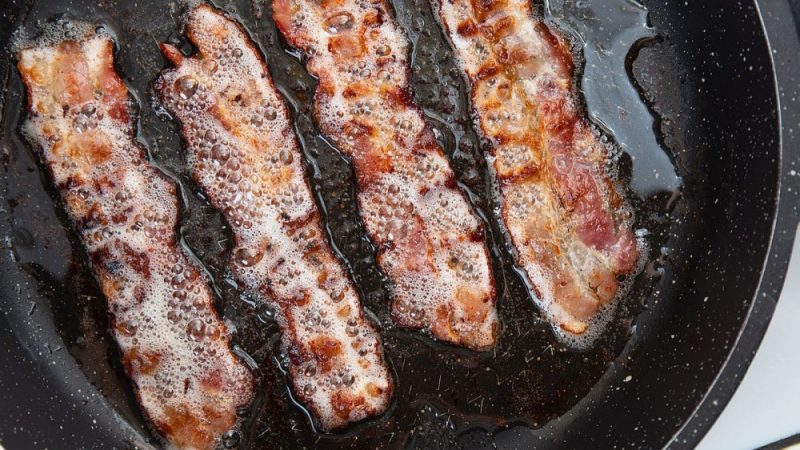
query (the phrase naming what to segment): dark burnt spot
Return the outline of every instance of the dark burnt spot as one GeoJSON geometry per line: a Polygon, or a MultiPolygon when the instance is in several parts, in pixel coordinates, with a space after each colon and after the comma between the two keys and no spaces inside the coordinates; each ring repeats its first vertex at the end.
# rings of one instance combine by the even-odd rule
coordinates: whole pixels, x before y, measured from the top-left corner
{"type": "Polygon", "coordinates": [[[74,175],[70,175],[66,180],[58,184],[59,190],[63,192],[78,188],[85,183],[79,177],[74,175]]]}
{"type": "Polygon", "coordinates": [[[103,213],[99,203],[93,203],[84,216],[78,222],[78,229],[85,231],[91,230],[107,224],[107,219],[103,213]]]}
{"type": "Polygon", "coordinates": [[[282,223],[282,228],[286,231],[288,236],[292,237],[299,231],[304,228],[311,223],[315,222],[319,220],[319,215],[316,209],[310,211],[306,214],[302,216],[292,220],[286,221],[282,223]]]}
{"type": "Polygon", "coordinates": [[[137,285],[133,290],[134,299],[137,303],[141,304],[146,298],[147,290],[141,285],[137,285]]]}
{"type": "Polygon", "coordinates": [[[483,65],[473,77],[475,82],[493,77],[500,72],[500,67],[492,63],[488,63],[483,65]]]}
{"type": "Polygon", "coordinates": [[[465,37],[472,37],[478,34],[478,29],[475,23],[471,19],[467,19],[459,24],[457,27],[457,33],[465,37]]]}
{"type": "Polygon", "coordinates": [[[396,248],[396,244],[392,241],[386,240],[382,242],[378,242],[376,237],[376,243],[380,244],[378,249],[377,249],[375,258],[377,263],[382,266],[384,263],[384,258],[387,253],[390,252],[396,248]]]}
{"type": "Polygon", "coordinates": [[[121,242],[117,245],[122,251],[126,262],[133,270],[142,275],[145,279],[149,279],[151,275],[150,268],[150,257],[145,253],[136,251],[125,242],[121,242]]]}
{"type": "Polygon", "coordinates": [[[493,145],[499,146],[503,145],[508,144],[514,141],[513,137],[505,133],[497,133],[493,135],[491,140],[493,145]]]}
{"type": "Polygon", "coordinates": [[[115,214],[111,217],[112,223],[117,224],[122,224],[126,222],[127,222],[128,215],[127,214],[127,210],[124,212],[122,212],[115,214]]]}
{"type": "MultiPolygon", "coordinates": [[[[113,178],[106,175],[104,175],[92,181],[95,190],[99,192],[112,191],[117,185],[113,178]]],[[[117,172],[117,174],[121,174],[121,172],[117,172]]]]}
{"type": "Polygon", "coordinates": [[[201,273],[197,268],[196,266],[192,265],[188,265],[185,270],[184,275],[189,282],[193,282],[197,280],[201,277],[201,273]]]}
{"type": "Polygon", "coordinates": [[[110,249],[106,246],[102,246],[102,247],[89,253],[92,264],[96,267],[101,268],[107,271],[109,275],[113,275],[119,270],[120,264],[112,258],[110,249]]]}
{"type": "Polygon", "coordinates": [[[315,252],[320,249],[321,243],[320,241],[316,239],[312,239],[307,242],[303,249],[304,254],[307,254],[315,252]]]}
{"type": "Polygon", "coordinates": [[[413,101],[413,95],[409,89],[399,86],[394,86],[384,90],[383,95],[389,104],[393,106],[398,106],[404,108],[411,106],[413,101]]]}
{"type": "Polygon", "coordinates": [[[470,242],[475,242],[475,243],[484,241],[484,226],[480,221],[478,225],[474,230],[472,230],[468,233],[467,237],[470,242]]]}
{"type": "Polygon", "coordinates": [[[347,99],[352,99],[357,98],[364,94],[364,90],[365,90],[363,86],[358,84],[352,84],[342,91],[342,96],[347,99]]]}

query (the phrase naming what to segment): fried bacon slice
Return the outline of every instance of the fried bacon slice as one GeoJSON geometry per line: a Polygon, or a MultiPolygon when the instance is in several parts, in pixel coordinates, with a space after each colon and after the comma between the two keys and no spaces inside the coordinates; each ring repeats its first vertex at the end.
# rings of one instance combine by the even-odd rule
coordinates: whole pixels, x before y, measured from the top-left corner
{"type": "Polygon", "coordinates": [[[552,321],[562,329],[573,334],[585,333],[601,308],[613,301],[618,290],[617,276],[632,273],[639,259],[638,243],[632,232],[629,209],[607,173],[608,152],[581,113],[572,90],[573,63],[568,41],[533,16],[529,0],[432,0],[434,10],[443,25],[461,68],[470,84],[472,105],[482,134],[492,144],[488,157],[499,183],[502,200],[502,218],[520,266],[537,294],[540,304],[552,321]]]}
{"type": "Polygon", "coordinates": [[[71,40],[23,49],[19,53],[18,67],[27,88],[30,115],[22,130],[35,145],[63,199],[69,215],[89,255],[93,271],[107,299],[114,336],[122,352],[125,370],[133,382],[139,403],[157,430],[175,447],[200,449],[217,447],[221,435],[237,425],[236,409],[249,403],[254,391],[254,377],[229,349],[230,332],[215,311],[213,295],[202,272],[178,246],[175,233],[178,207],[175,186],[150,164],[135,139],[133,108],[127,89],[113,68],[113,45],[109,38],[89,35],[83,40],[71,40]]]}
{"type": "Polygon", "coordinates": [[[408,81],[407,39],[389,12],[385,1],[329,0],[274,0],[273,15],[278,27],[289,42],[308,56],[307,69],[320,80],[315,99],[315,115],[322,130],[353,162],[359,191],[358,204],[369,235],[379,248],[376,262],[393,283],[392,315],[395,322],[404,327],[429,329],[435,338],[482,351],[493,346],[499,333],[494,287],[482,225],[457,187],[454,175],[430,127],[425,124],[422,113],[413,103],[408,81]]]}
{"type": "Polygon", "coordinates": [[[393,387],[377,332],[364,315],[357,292],[327,242],[303,167],[303,156],[293,131],[288,111],[269,75],[264,61],[243,29],[214,8],[202,4],[189,13],[186,34],[199,50],[192,58],[186,57],[176,48],[164,43],[161,51],[176,67],[163,71],[155,86],[163,103],[181,122],[192,174],[215,207],[222,211],[236,238],[230,268],[241,285],[254,297],[274,307],[289,360],[288,369],[295,397],[311,411],[322,430],[331,430],[384,412],[389,404],[393,387]]]}

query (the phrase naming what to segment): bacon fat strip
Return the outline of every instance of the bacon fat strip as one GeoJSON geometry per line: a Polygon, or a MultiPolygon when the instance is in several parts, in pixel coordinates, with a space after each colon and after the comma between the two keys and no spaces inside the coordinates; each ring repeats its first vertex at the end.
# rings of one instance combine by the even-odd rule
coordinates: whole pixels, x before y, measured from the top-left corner
{"type": "Polygon", "coordinates": [[[191,11],[187,24],[187,35],[199,50],[190,59],[168,44],[162,44],[162,52],[177,67],[163,71],[155,87],[165,105],[181,122],[193,175],[214,206],[222,211],[231,227],[236,241],[229,267],[243,287],[258,299],[275,307],[284,345],[289,355],[289,373],[295,396],[311,411],[322,429],[330,430],[382,413],[389,406],[392,390],[392,380],[384,360],[382,346],[376,331],[364,315],[356,291],[326,240],[302,163],[303,156],[293,132],[287,108],[270,78],[265,63],[252,42],[239,25],[205,4],[191,11]]]}
{"type": "Polygon", "coordinates": [[[30,116],[23,129],[39,152],[63,198],[68,213],[90,257],[94,273],[108,302],[114,336],[122,352],[125,370],[133,382],[138,400],[147,417],[175,448],[215,448],[222,434],[237,425],[236,409],[249,403],[254,390],[254,380],[247,368],[230,352],[230,332],[214,310],[214,297],[202,272],[176,244],[177,204],[176,187],[148,163],[144,153],[136,142],[129,92],[113,68],[113,46],[110,38],[95,36],[78,41],[67,40],[54,44],[20,50],[18,68],[28,89],[30,116]]]}
{"type": "Polygon", "coordinates": [[[315,115],[324,133],[352,159],[359,189],[358,204],[370,238],[379,246],[377,263],[393,283],[392,315],[395,322],[404,327],[429,329],[436,338],[482,351],[493,346],[499,333],[499,323],[495,305],[494,284],[481,224],[457,187],[453,172],[418,107],[413,104],[408,81],[407,39],[389,12],[385,1],[329,0],[275,0],[273,4],[274,18],[285,38],[308,56],[307,69],[320,80],[315,99],[315,115]]]}
{"type": "Polygon", "coordinates": [[[584,334],[601,308],[613,300],[618,290],[617,276],[633,272],[639,258],[638,244],[631,230],[631,217],[627,206],[607,174],[607,149],[592,131],[589,123],[581,114],[572,90],[573,62],[568,42],[532,14],[529,0],[432,0],[434,10],[438,15],[470,86],[472,103],[480,130],[492,145],[488,157],[499,183],[502,200],[502,217],[520,266],[537,294],[541,305],[553,322],[569,333],[584,334]]]}

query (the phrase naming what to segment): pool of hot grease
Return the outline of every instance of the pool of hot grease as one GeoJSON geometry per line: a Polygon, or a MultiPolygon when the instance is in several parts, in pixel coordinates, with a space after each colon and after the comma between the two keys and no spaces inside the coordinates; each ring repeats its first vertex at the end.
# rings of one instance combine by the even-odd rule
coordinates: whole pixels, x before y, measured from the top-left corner
{"type": "MultiPolygon", "coordinates": [[[[603,376],[624,376],[625,366],[635,354],[635,317],[653,301],[668,301],[662,288],[671,282],[669,262],[673,247],[690,228],[692,198],[680,192],[681,161],[674,166],[670,154],[682,145],[679,137],[661,134],[675,126],[679,105],[656,105],[649,91],[662,89],[664,68],[658,63],[671,55],[669,46],[658,40],[659,27],[650,27],[645,9],[631,0],[551,0],[547,7],[535,0],[536,11],[574,38],[579,70],[576,81],[591,117],[607,141],[620,170],[613,172],[633,203],[638,234],[648,244],[647,264],[640,275],[623,280],[629,292],[609,314],[606,329],[588,349],[576,351],[559,340],[538,310],[515,268],[496,223],[492,181],[471,118],[465,83],[426,0],[398,0],[393,2],[398,21],[412,42],[411,79],[415,97],[450,161],[462,189],[486,224],[502,322],[501,338],[493,351],[477,353],[435,342],[427,337],[391,325],[387,281],[375,266],[374,249],[358,219],[351,165],[318,131],[311,116],[315,80],[306,73],[297,54],[286,46],[270,18],[270,0],[239,0],[225,3],[223,9],[244,24],[263,52],[276,86],[286,97],[307,162],[308,174],[334,247],[355,280],[368,313],[378,324],[396,385],[392,407],[385,415],[334,434],[315,433],[307,413],[294,401],[285,381],[285,364],[271,312],[241,294],[226,267],[233,240],[221,215],[210,206],[189,175],[176,124],[154,100],[151,83],[165,64],[157,45],[169,41],[187,52],[193,51],[180,30],[185,3],[68,0],[61,2],[34,1],[22,23],[24,34],[31,37],[46,23],[65,28],[75,19],[102,26],[117,41],[117,67],[139,104],[139,140],[144,143],[153,162],[179,185],[182,205],[179,231],[182,243],[212,276],[223,314],[235,327],[236,351],[254,362],[260,379],[259,398],[250,409],[239,411],[246,421],[241,435],[226,436],[225,448],[487,448],[507,430],[523,427],[538,429],[571,411],[582,398],[603,395],[603,376]],[[628,7],[628,13],[602,13],[628,7]]],[[[7,209],[15,233],[7,237],[21,270],[37,275],[41,292],[51,300],[54,321],[67,347],[89,378],[128,421],[147,431],[109,333],[105,304],[74,232],[69,229],[57,194],[20,131],[25,95],[18,73],[12,69],[5,81],[8,95],[3,114],[2,141],[7,209]]]]}

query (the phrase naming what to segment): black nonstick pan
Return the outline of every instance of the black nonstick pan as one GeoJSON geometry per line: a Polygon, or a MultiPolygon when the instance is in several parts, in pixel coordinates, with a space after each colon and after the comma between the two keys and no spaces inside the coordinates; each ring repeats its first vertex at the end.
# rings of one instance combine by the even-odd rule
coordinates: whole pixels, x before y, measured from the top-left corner
{"type": "MultiPolygon", "coordinates": [[[[393,327],[388,319],[386,281],[376,269],[373,249],[358,221],[350,165],[318,134],[309,111],[315,83],[278,35],[270,18],[270,0],[242,0],[216,4],[244,24],[265,55],[277,86],[289,101],[331,239],[361,290],[364,303],[378,322],[397,386],[394,403],[386,415],[335,434],[316,433],[286,387],[275,326],[269,314],[238,293],[224,267],[230,239],[222,217],[210,207],[187,175],[177,127],[153,99],[151,82],[165,65],[157,46],[166,40],[191,51],[181,34],[182,3],[120,0],[78,1],[1,0],[0,4],[2,181],[0,207],[0,444],[9,450],[33,448],[158,448],[163,445],[140,414],[108,330],[104,301],[45,174],[20,132],[25,96],[10,48],[19,31],[31,35],[44,26],[66,27],[77,18],[105,28],[116,38],[118,68],[140,105],[139,139],[148,147],[152,161],[180,185],[182,197],[181,239],[214,278],[221,310],[236,327],[236,351],[258,364],[259,398],[243,415],[243,432],[224,440],[227,448],[690,448],[699,442],[732,395],[759,344],[780,293],[798,221],[800,200],[800,99],[800,41],[793,17],[800,12],[800,3],[783,0],[644,0],[649,14],[609,72],[609,79],[625,78],[646,116],[641,135],[600,127],[621,137],[623,146],[653,135],[656,149],[631,148],[619,157],[620,179],[634,186],[653,181],[637,170],[648,157],[667,158],[681,179],[681,186],[631,193],[639,227],[649,244],[648,261],[602,335],[592,348],[576,351],[559,342],[535,308],[511,263],[494,223],[485,166],[464,99],[464,83],[455,72],[451,55],[424,0],[392,0],[399,21],[412,39],[415,99],[423,108],[474,206],[486,216],[504,334],[496,350],[482,354],[456,349],[393,327]]],[[[596,29],[605,6],[634,0],[552,0],[549,12],[581,9],[594,12],[556,22],[570,33],[596,29]]]]}

